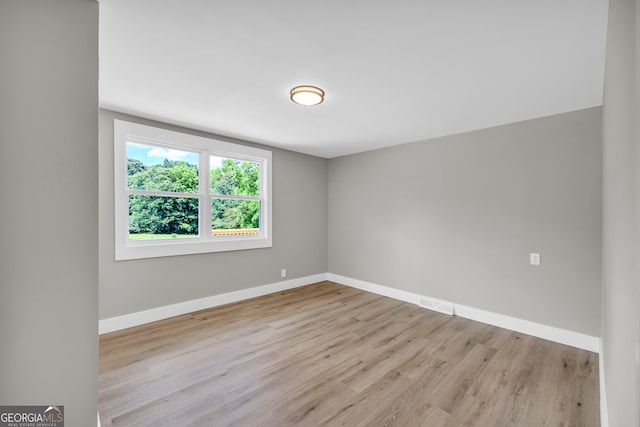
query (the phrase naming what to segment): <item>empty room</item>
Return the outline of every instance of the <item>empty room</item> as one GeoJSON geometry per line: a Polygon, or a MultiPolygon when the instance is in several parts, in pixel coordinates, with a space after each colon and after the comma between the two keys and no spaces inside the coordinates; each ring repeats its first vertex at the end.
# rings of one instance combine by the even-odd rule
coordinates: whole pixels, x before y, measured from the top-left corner
{"type": "Polygon", "coordinates": [[[7,1],[0,6],[0,39],[3,45],[1,158],[3,165],[0,382],[0,425],[26,419],[27,411],[56,411],[60,426],[552,426],[640,427],[640,186],[638,182],[640,2],[631,0],[440,2],[245,2],[150,0],[7,1]]]}

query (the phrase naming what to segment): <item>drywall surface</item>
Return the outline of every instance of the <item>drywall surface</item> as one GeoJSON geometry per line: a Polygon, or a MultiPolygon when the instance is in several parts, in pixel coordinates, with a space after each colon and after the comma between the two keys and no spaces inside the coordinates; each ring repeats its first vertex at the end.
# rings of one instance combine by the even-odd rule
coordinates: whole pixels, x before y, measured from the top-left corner
{"type": "Polygon", "coordinates": [[[101,109],[100,119],[100,318],[104,319],[173,304],[277,282],[327,272],[327,184],[328,160],[273,148],[259,147],[273,151],[273,248],[123,261],[114,261],[113,120],[115,118],[247,145],[251,144],[142,119],[101,109]],[[281,269],[287,269],[287,279],[280,278],[281,269]]]}
{"type": "Polygon", "coordinates": [[[640,346],[640,270],[639,178],[640,164],[638,106],[638,41],[640,2],[625,0],[610,0],[603,116],[603,207],[602,348],[606,394],[610,426],[640,426],[640,393],[638,382],[640,372],[638,351],[640,346]]]}
{"type": "Polygon", "coordinates": [[[333,159],[329,163],[329,272],[594,336],[600,335],[601,213],[601,111],[600,107],[333,159]],[[531,252],[541,254],[541,266],[528,265],[531,252]]]}
{"type": "Polygon", "coordinates": [[[65,427],[95,426],[97,407],[98,307],[98,5],[94,0],[0,1],[0,51],[2,55],[0,70],[0,237],[0,405],[64,405],[65,427]]]}

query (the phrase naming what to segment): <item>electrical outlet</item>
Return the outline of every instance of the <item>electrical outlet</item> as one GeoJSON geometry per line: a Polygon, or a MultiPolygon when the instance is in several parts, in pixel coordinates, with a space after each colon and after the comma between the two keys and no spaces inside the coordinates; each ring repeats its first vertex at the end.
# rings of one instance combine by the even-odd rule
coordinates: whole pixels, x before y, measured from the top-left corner
{"type": "Polygon", "coordinates": [[[540,266],[541,264],[541,258],[540,253],[530,253],[530,265],[536,266],[540,266]]]}
{"type": "Polygon", "coordinates": [[[284,278],[287,276],[287,270],[285,269],[281,269],[281,277],[284,278]]]}

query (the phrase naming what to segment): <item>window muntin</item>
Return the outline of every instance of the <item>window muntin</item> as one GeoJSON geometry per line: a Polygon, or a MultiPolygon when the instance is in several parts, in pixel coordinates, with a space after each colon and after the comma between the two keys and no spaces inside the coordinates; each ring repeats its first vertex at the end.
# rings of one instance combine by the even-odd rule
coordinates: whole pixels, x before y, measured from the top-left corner
{"type": "Polygon", "coordinates": [[[254,148],[147,126],[114,120],[114,135],[116,216],[116,260],[271,247],[271,152],[254,148]]]}

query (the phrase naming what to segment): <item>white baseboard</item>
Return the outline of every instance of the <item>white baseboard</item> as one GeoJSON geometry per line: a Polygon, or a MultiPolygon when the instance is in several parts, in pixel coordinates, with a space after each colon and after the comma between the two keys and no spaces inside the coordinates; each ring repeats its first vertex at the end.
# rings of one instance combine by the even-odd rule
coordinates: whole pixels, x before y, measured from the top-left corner
{"type": "MultiPolygon", "coordinates": [[[[600,352],[599,338],[571,331],[545,325],[463,305],[440,300],[443,303],[454,305],[454,314],[458,316],[545,339],[596,353],[600,352]]],[[[399,300],[419,305],[421,299],[431,297],[363,281],[331,273],[327,273],[327,279],[331,281],[399,300]]]]}
{"type": "MultiPolygon", "coordinates": [[[[355,279],[331,273],[324,273],[251,288],[179,303],[106,319],[99,320],[99,333],[103,334],[168,318],[192,312],[302,286],[326,280],[407,302],[419,305],[421,299],[431,297],[355,279]]],[[[453,305],[455,315],[545,339],[598,353],[600,352],[600,342],[599,338],[508,316],[450,302],[441,301],[453,305]]]]}
{"type": "Polygon", "coordinates": [[[99,334],[112,332],[192,312],[239,301],[269,294],[327,280],[327,274],[324,273],[315,275],[299,278],[227,293],[169,305],[134,313],[124,315],[111,318],[103,319],[99,321],[99,334]]]}
{"type": "MultiPolygon", "coordinates": [[[[430,297],[330,273],[314,275],[275,283],[184,302],[106,319],[99,320],[99,333],[103,334],[192,312],[299,287],[327,280],[380,295],[419,305],[421,300],[430,297]]],[[[600,410],[602,427],[609,427],[601,339],[591,336],[475,308],[440,300],[443,303],[453,305],[455,315],[575,347],[594,352],[599,354],[600,410]]],[[[98,427],[101,425],[98,413],[98,427]]]]}

